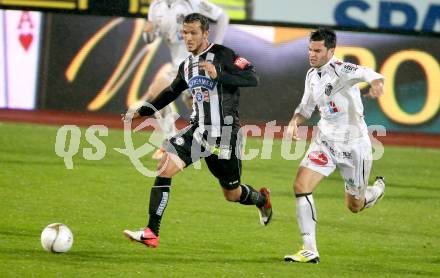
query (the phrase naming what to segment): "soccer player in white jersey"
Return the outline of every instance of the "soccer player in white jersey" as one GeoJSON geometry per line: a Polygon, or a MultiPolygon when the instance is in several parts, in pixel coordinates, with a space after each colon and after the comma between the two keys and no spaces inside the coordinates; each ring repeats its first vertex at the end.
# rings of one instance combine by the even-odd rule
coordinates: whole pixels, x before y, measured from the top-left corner
{"type": "MultiPolygon", "coordinates": [[[[157,76],[150,85],[146,94],[146,98],[142,102],[146,101],[151,102],[165,88],[170,85],[176,76],[180,63],[190,54],[187,50],[181,34],[182,23],[185,16],[192,13],[199,13],[216,22],[217,23],[216,34],[212,41],[218,44],[222,43],[229,21],[228,15],[219,7],[204,0],[153,0],[149,8],[148,19],[144,31],[144,38],[147,43],[151,43],[157,37],[161,37],[169,47],[171,55],[171,63],[165,71],[157,76]]],[[[170,138],[176,134],[176,129],[173,117],[167,117],[173,110],[168,106],[161,110],[162,117],[158,117],[158,122],[166,138],[170,138]]],[[[160,159],[164,153],[164,149],[160,147],[153,155],[153,159],[160,159]]],[[[192,106],[191,94],[186,91],[183,97],[185,103],[190,102],[189,108],[192,106]]]]}
{"type": "Polygon", "coordinates": [[[333,57],[336,45],[336,34],[329,28],[320,28],[311,33],[308,54],[311,68],[306,75],[304,95],[289,124],[289,129],[294,139],[298,140],[298,126],[311,116],[316,107],[318,106],[321,118],[318,124],[318,131],[300,165],[294,184],[294,192],[296,196],[296,215],[303,242],[303,248],[293,255],[284,256],[285,261],[305,263],[319,263],[319,255],[316,242],[316,223],[317,219],[316,210],[312,193],[324,177],[329,176],[337,167],[345,183],[345,196],[346,204],[350,211],[357,213],[372,206],[384,195],[385,185],[383,177],[377,177],[373,185],[368,187],[368,181],[372,163],[372,148],[363,114],[363,106],[359,89],[356,84],[360,82],[366,82],[371,85],[367,96],[373,98],[380,97],[383,93],[384,77],[370,68],[342,62],[333,57]]]}

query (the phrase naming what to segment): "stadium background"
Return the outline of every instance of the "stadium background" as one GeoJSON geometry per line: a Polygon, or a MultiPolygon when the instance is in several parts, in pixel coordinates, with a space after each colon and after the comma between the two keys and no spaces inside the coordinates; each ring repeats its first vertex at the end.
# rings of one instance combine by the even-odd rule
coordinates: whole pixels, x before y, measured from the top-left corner
{"type": "MultiPolygon", "coordinates": [[[[186,184],[185,176],[176,179],[177,186],[166,217],[168,225],[162,235],[164,248],[154,254],[120,244],[120,225],[138,225],[144,221],[145,197],[143,185],[152,183],[133,170],[127,159],[110,152],[111,147],[121,147],[122,131],[110,131],[110,137],[102,137],[110,153],[100,162],[82,160],[80,151],[74,159],[75,170],[66,170],[62,159],[55,155],[54,146],[57,129],[64,124],[77,124],[86,127],[97,124],[121,128],[119,116],[129,105],[143,95],[150,81],[170,57],[165,46],[157,43],[147,49],[141,39],[142,19],[148,12],[148,0],[116,0],[111,2],[94,0],[34,1],[0,0],[0,178],[2,219],[0,223],[0,276],[121,276],[121,271],[129,276],[138,276],[145,271],[145,256],[155,264],[147,271],[158,276],[229,276],[259,276],[278,277],[303,274],[311,269],[305,267],[289,268],[279,267],[279,260],[295,236],[290,183],[297,167],[277,157],[248,162],[244,176],[251,183],[265,182],[273,186],[277,217],[269,232],[278,236],[267,238],[267,232],[256,230],[245,238],[240,232],[254,226],[243,217],[232,225],[223,219],[238,217],[234,207],[224,203],[214,186],[203,187],[207,177],[189,169],[191,184],[186,184]],[[42,253],[37,237],[44,226],[55,221],[66,222],[73,230],[77,240],[69,256],[53,257],[42,253]],[[185,207],[184,200],[193,199],[193,194],[202,197],[198,208],[185,207]],[[205,233],[209,228],[231,230],[234,234],[205,233]],[[250,248],[240,246],[245,241],[252,241],[250,248]],[[195,212],[197,217],[192,218],[183,211],[195,212]],[[208,207],[222,209],[205,212],[208,207]],[[47,128],[36,123],[53,124],[47,128]]],[[[364,99],[366,123],[385,125],[388,135],[381,142],[410,146],[404,148],[387,145],[384,158],[376,162],[372,174],[385,174],[391,181],[385,202],[372,212],[353,220],[343,208],[341,181],[337,176],[331,176],[317,193],[318,210],[321,218],[318,230],[324,260],[321,268],[307,274],[312,277],[351,277],[360,273],[365,277],[438,276],[439,248],[438,234],[439,216],[439,193],[440,101],[440,1],[397,0],[301,1],[277,0],[214,0],[228,9],[232,20],[224,43],[255,63],[261,78],[261,87],[243,90],[240,109],[243,122],[262,125],[273,120],[285,125],[301,98],[307,65],[307,35],[320,24],[335,27],[339,38],[338,57],[369,66],[384,74],[387,79],[384,97],[379,100],[364,99]]],[[[189,112],[178,102],[179,112],[184,120],[189,112]]],[[[280,152],[280,142],[275,142],[274,153],[280,152]]],[[[142,143],[145,135],[138,134],[135,140],[142,143]]],[[[82,136],[81,147],[91,147],[82,136]]],[[[251,147],[261,146],[261,141],[251,141],[251,147]]],[[[154,162],[145,161],[152,168],[154,162]]],[[[247,216],[248,211],[237,213],[247,216]]]]}
{"type": "MultiPolygon", "coordinates": [[[[147,85],[158,71],[170,58],[167,49],[162,42],[146,50],[140,36],[143,21],[132,16],[143,16],[148,10],[148,1],[118,1],[114,6],[104,5],[98,1],[63,1],[71,4],[72,10],[50,8],[50,12],[1,11],[2,32],[1,67],[0,107],[5,108],[91,112],[118,114],[144,95],[147,85]],[[126,18],[90,15],[98,13],[131,16],[126,18]],[[24,89],[23,78],[27,81],[24,89]],[[71,12],[85,14],[80,16],[71,12]],[[23,73],[24,66],[28,72],[23,73]]],[[[435,35],[438,31],[438,4],[432,3],[380,1],[371,3],[359,1],[350,7],[350,1],[336,1],[329,9],[328,14],[334,14],[333,22],[324,16],[316,23],[333,24],[344,30],[338,32],[339,42],[337,56],[348,61],[369,66],[385,75],[388,80],[385,96],[378,100],[365,100],[366,119],[368,124],[381,123],[390,131],[409,132],[440,133],[440,120],[438,111],[440,106],[440,78],[439,57],[440,39],[435,35]],[[365,11],[363,16],[350,16],[360,11],[365,11]],[[378,12],[377,25],[373,12],[378,12]]],[[[262,123],[274,120],[284,125],[301,98],[303,87],[304,74],[308,68],[306,57],[307,36],[310,31],[310,15],[296,16],[294,24],[281,14],[272,14],[265,1],[226,1],[223,5],[228,8],[233,22],[226,35],[224,43],[252,61],[257,66],[262,82],[257,89],[243,89],[241,105],[241,116],[244,121],[250,123],[262,123]]],[[[184,120],[188,116],[188,112],[179,101],[177,110],[184,120]]],[[[18,6],[20,1],[4,1],[3,5],[10,2],[18,6]]],[[[287,10],[289,4],[285,1],[279,1],[279,5],[285,5],[287,10]]],[[[46,4],[52,1],[39,1],[46,4]]]]}

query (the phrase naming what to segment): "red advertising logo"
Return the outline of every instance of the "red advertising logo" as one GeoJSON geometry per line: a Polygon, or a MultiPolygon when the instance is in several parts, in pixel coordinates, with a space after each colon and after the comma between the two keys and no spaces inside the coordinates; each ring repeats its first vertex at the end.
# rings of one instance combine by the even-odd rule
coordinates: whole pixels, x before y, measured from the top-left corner
{"type": "Polygon", "coordinates": [[[322,152],[318,151],[314,151],[310,153],[309,152],[308,158],[315,164],[321,166],[325,166],[328,162],[328,158],[326,154],[322,152]]]}

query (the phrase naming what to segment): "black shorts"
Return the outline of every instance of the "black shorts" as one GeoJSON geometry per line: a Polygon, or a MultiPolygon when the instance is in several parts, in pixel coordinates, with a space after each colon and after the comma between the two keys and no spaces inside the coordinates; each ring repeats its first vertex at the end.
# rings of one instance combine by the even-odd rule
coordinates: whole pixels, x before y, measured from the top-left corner
{"type": "Polygon", "coordinates": [[[242,167],[241,161],[235,154],[241,152],[241,141],[236,131],[232,132],[229,138],[213,138],[199,132],[197,126],[189,125],[164,143],[165,151],[178,155],[185,163],[187,167],[202,158],[204,158],[210,171],[219,181],[222,187],[229,190],[237,188],[240,184],[241,169],[242,167]]]}

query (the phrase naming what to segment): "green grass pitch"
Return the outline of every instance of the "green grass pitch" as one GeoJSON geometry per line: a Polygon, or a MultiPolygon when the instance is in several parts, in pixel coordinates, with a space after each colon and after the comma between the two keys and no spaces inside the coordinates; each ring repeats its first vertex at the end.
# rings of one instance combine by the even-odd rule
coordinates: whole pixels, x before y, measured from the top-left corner
{"type": "MultiPolygon", "coordinates": [[[[273,222],[267,227],[260,226],[256,208],[227,202],[223,199],[220,187],[202,163],[202,171],[189,168],[174,178],[169,204],[164,217],[161,230],[161,243],[158,249],[150,249],[138,244],[132,244],[122,234],[123,228],[136,229],[145,225],[149,191],[153,181],[137,172],[127,157],[114,151],[112,147],[124,147],[122,130],[109,130],[108,137],[101,137],[107,147],[106,157],[99,161],[88,161],[82,158],[82,148],[91,146],[84,140],[84,129],[79,153],[74,157],[74,170],[65,169],[63,160],[55,155],[54,144],[58,127],[52,126],[0,123],[0,277],[440,277],[440,150],[386,146],[383,158],[374,162],[370,182],[377,175],[384,175],[388,181],[385,198],[376,206],[357,215],[353,214],[345,207],[343,183],[337,172],[322,182],[314,195],[318,214],[317,239],[322,262],[317,265],[288,264],[283,261],[283,256],[298,250],[301,244],[295,216],[295,205],[291,185],[300,161],[285,161],[280,156],[280,141],[275,141],[272,159],[245,161],[242,181],[257,187],[266,186],[271,189],[274,212],[273,222]],[[70,227],[74,235],[73,248],[67,254],[52,254],[44,251],[40,244],[40,234],[46,224],[61,221],[70,227]]],[[[258,148],[263,143],[260,139],[247,140],[251,148],[258,148]]],[[[135,134],[135,142],[141,145],[147,133],[135,134]]],[[[152,169],[155,162],[147,158],[143,161],[152,169]]]]}

